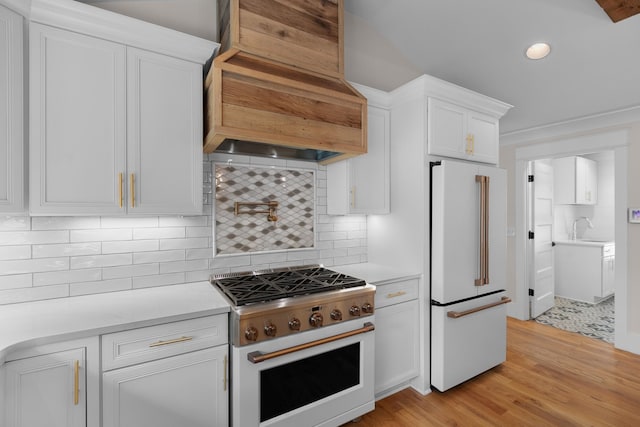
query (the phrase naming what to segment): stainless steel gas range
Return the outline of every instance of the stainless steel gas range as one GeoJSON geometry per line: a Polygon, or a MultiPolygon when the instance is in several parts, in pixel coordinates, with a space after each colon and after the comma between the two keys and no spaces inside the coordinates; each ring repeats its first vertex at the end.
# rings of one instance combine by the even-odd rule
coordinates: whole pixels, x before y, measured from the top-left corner
{"type": "Polygon", "coordinates": [[[232,306],[230,322],[231,356],[231,412],[232,426],[337,426],[358,417],[374,408],[374,301],[375,287],[362,280],[318,266],[314,265],[300,267],[211,276],[211,281],[229,300],[232,306]]]}

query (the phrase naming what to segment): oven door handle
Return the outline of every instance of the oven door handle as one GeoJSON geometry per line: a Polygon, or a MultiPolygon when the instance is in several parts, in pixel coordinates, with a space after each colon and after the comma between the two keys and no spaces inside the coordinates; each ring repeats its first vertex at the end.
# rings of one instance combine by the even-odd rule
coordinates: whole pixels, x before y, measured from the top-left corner
{"type": "Polygon", "coordinates": [[[254,364],[289,354],[306,349],[332,342],[356,335],[373,331],[375,328],[374,324],[370,322],[366,322],[362,328],[328,337],[314,341],[276,351],[268,353],[263,353],[259,351],[252,352],[247,355],[248,360],[254,364]]]}

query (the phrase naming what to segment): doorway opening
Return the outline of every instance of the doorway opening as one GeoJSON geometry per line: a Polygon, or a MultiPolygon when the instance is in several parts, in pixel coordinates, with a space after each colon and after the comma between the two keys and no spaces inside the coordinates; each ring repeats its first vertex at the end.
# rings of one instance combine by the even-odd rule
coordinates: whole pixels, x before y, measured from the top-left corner
{"type": "MultiPolygon", "coordinates": [[[[602,339],[609,342],[617,340],[620,336],[614,337],[613,329],[625,339],[627,318],[626,250],[627,233],[626,212],[627,173],[626,158],[627,132],[620,130],[518,148],[516,153],[516,293],[519,304],[514,309],[520,310],[519,318],[526,319],[552,315],[557,307],[564,307],[553,321],[565,320],[569,323],[574,322],[570,312],[586,311],[592,307],[605,307],[597,303],[605,302],[615,309],[605,314],[586,313],[588,317],[597,316],[606,317],[607,323],[606,327],[593,326],[599,329],[610,329],[611,333],[602,339]],[[600,246],[600,253],[604,242],[592,242],[596,240],[606,240],[618,245],[618,258],[612,258],[614,269],[621,273],[611,279],[613,291],[598,292],[588,298],[581,295],[567,295],[563,287],[556,288],[560,272],[555,262],[561,241],[565,249],[571,245],[591,248],[600,246]],[[529,190],[529,177],[531,170],[551,168],[551,176],[533,180],[550,185],[559,179],[566,181],[566,177],[553,177],[554,168],[564,174],[568,171],[562,164],[554,167],[554,161],[569,157],[583,157],[592,160],[606,159],[608,163],[604,170],[614,185],[601,194],[603,204],[608,204],[610,211],[606,215],[598,203],[558,203],[556,192],[551,190],[551,196],[541,191],[537,196],[529,190]],[[569,296],[570,304],[556,298],[569,296]]],[[[586,272],[597,263],[586,261],[581,253],[568,272],[586,272]]],[[[602,255],[597,264],[602,272],[602,255]]],[[[584,331],[585,335],[595,336],[589,331],[584,331]]],[[[581,284],[583,280],[578,278],[574,280],[581,284]]]]}
{"type": "Polygon", "coordinates": [[[528,167],[527,206],[529,228],[531,235],[529,252],[530,290],[530,317],[540,323],[613,343],[615,327],[614,295],[615,261],[615,156],[613,149],[598,152],[529,161],[528,167]]]}

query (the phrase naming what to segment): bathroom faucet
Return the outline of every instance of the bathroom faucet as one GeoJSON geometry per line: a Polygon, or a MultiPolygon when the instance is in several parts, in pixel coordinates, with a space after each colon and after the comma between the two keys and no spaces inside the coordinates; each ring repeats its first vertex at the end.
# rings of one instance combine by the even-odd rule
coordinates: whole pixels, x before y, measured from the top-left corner
{"type": "Polygon", "coordinates": [[[584,219],[587,223],[588,228],[592,229],[594,227],[591,221],[588,217],[584,216],[578,218],[573,222],[573,226],[572,231],[571,240],[576,240],[577,236],[577,234],[576,227],[578,222],[582,219],[584,219]]]}

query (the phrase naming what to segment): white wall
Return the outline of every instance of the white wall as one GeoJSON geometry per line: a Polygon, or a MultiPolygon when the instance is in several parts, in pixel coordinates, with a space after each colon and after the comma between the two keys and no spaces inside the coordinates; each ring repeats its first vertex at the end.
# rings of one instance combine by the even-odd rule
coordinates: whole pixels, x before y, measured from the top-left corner
{"type": "Polygon", "coordinates": [[[267,161],[273,165],[303,168],[317,168],[316,249],[212,258],[212,195],[211,162],[220,160],[264,164],[267,159],[242,156],[233,157],[211,154],[204,164],[204,215],[185,217],[52,217],[0,216],[0,304],[4,304],[183,283],[208,279],[210,274],[317,263],[322,263],[327,266],[366,262],[366,218],[361,216],[326,216],[326,167],[307,162],[267,161]]]}

